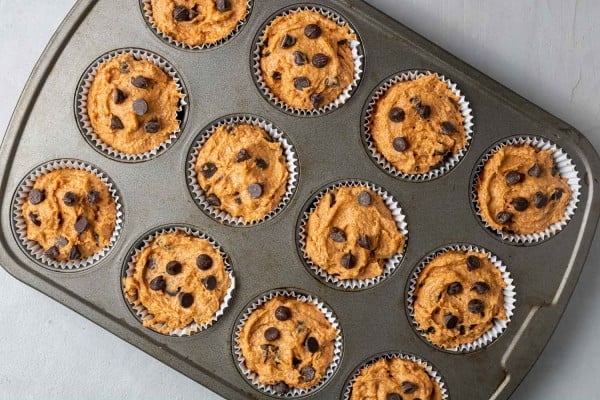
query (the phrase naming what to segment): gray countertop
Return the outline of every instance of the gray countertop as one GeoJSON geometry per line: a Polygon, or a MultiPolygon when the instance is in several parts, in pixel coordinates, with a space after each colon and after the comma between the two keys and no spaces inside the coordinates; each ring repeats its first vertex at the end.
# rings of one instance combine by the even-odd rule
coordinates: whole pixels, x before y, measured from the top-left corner
{"type": "MultiPolygon", "coordinates": [[[[596,0],[488,0],[368,0],[372,4],[515,91],[576,127],[588,137],[596,149],[600,148],[600,48],[600,2],[596,0]]],[[[221,398],[57,303],[12,278],[0,267],[0,284],[3,294],[0,303],[0,399],[149,398],[198,399],[215,400],[221,398]]],[[[511,399],[517,400],[556,399],[571,398],[600,399],[595,380],[600,374],[600,348],[597,344],[596,333],[600,328],[600,238],[596,235],[586,266],[566,313],[542,356],[511,399]]],[[[14,106],[32,68],[52,34],[73,4],[74,0],[0,1],[0,139],[4,133],[14,106]]]]}

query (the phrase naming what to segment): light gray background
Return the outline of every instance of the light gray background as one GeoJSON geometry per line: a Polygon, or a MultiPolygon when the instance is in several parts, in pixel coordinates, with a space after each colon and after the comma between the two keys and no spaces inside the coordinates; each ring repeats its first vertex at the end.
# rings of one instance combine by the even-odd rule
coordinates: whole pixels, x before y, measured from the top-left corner
{"type": "MultiPolygon", "coordinates": [[[[595,0],[368,0],[372,4],[530,100],[565,120],[581,131],[600,149],[600,2],[595,0]]],[[[62,306],[12,278],[0,267],[0,399],[146,398],[193,399],[217,400],[221,398],[62,306]]],[[[584,272],[560,325],[540,359],[513,397],[514,400],[561,399],[599,399],[600,353],[597,336],[600,325],[600,239],[597,234],[584,272]]],[[[45,45],[74,2],[70,0],[0,0],[0,138],[4,133],[12,111],[29,74],[45,45]]]]}

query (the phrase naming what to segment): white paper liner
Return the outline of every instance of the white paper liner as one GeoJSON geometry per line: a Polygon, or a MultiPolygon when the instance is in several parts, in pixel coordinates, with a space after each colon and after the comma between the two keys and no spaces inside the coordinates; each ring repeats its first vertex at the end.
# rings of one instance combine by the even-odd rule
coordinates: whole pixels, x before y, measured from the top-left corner
{"type": "Polygon", "coordinates": [[[59,159],[48,162],[37,167],[29,173],[21,182],[14,197],[12,208],[13,212],[12,217],[13,229],[23,249],[32,256],[41,265],[63,271],[81,270],[92,266],[101,260],[112,248],[116,242],[122,229],[123,217],[120,195],[114,184],[105,172],[96,167],[81,161],[72,159],[59,159]],[[38,243],[27,238],[27,225],[22,215],[22,206],[26,202],[30,191],[39,177],[53,171],[71,169],[87,171],[98,177],[107,187],[110,194],[115,201],[116,213],[115,227],[111,236],[109,245],[85,259],[62,261],[54,260],[46,256],[44,248],[38,243]]]}
{"type": "MultiPolygon", "coordinates": [[[[219,254],[223,260],[225,269],[230,279],[231,283],[224,297],[220,307],[216,312],[211,320],[203,324],[198,325],[195,321],[183,328],[176,329],[169,332],[169,336],[175,336],[179,337],[188,336],[205,330],[210,327],[222,316],[232,300],[235,287],[235,278],[231,264],[228,256],[213,238],[191,227],[174,225],[169,227],[160,228],[138,240],[136,244],[127,257],[127,261],[124,266],[123,277],[131,277],[135,269],[135,263],[139,253],[150,244],[153,240],[162,235],[170,233],[181,232],[198,238],[207,240],[219,254]]],[[[131,310],[140,322],[145,319],[152,319],[153,315],[149,313],[145,306],[137,299],[130,301],[125,293],[123,284],[122,289],[125,300],[131,310]]],[[[147,328],[159,333],[161,333],[149,326],[147,328]]]]}
{"type": "Polygon", "coordinates": [[[294,194],[297,184],[299,171],[298,170],[298,161],[294,147],[288,139],[286,135],[271,123],[259,117],[242,114],[226,117],[210,125],[202,131],[194,141],[190,149],[187,159],[187,183],[197,205],[208,215],[214,219],[222,223],[233,226],[252,226],[271,219],[284,209],[294,194]],[[282,149],[287,162],[289,175],[286,187],[286,191],[276,208],[267,214],[263,219],[252,222],[245,222],[242,217],[235,217],[224,211],[215,208],[207,203],[204,190],[200,186],[196,171],[196,163],[200,150],[204,144],[209,138],[219,127],[232,124],[249,124],[258,126],[264,130],[274,139],[281,143],[282,149]]]}
{"type": "Polygon", "coordinates": [[[495,255],[484,248],[472,245],[458,244],[443,247],[435,251],[422,260],[412,273],[410,277],[409,288],[407,295],[407,307],[412,324],[414,328],[428,343],[437,348],[453,353],[469,353],[485,347],[498,338],[506,329],[513,315],[516,304],[516,290],[509,272],[505,264],[495,255]],[[493,326],[478,339],[470,343],[464,344],[451,348],[446,348],[436,345],[428,339],[425,332],[419,328],[414,315],[414,298],[418,277],[422,270],[436,257],[449,251],[476,252],[486,255],[489,261],[499,270],[506,285],[503,291],[506,320],[495,318],[493,322],[493,326]]]}
{"type": "Polygon", "coordinates": [[[579,175],[573,162],[566,152],[555,144],[546,139],[534,136],[520,136],[510,138],[503,141],[496,145],[484,155],[476,166],[472,183],[471,195],[473,204],[477,214],[486,228],[500,236],[504,240],[514,244],[529,244],[542,242],[552,237],[562,230],[569,223],[577,208],[580,195],[581,187],[579,175]],[[507,145],[522,145],[528,144],[543,150],[551,150],[553,154],[553,159],[561,177],[565,179],[570,188],[572,193],[571,198],[566,208],[564,217],[541,232],[526,235],[522,234],[512,234],[493,228],[486,222],[482,216],[477,196],[477,189],[479,176],[482,171],[485,164],[498,150],[507,145]]]}
{"type": "Polygon", "coordinates": [[[140,0],[140,5],[145,19],[151,29],[160,39],[173,46],[181,49],[190,50],[206,50],[221,46],[236,36],[242,28],[247,22],[253,7],[254,0],[247,0],[247,7],[246,16],[240,20],[232,32],[228,35],[214,42],[192,46],[176,40],[161,30],[156,26],[154,21],[151,0],[140,0]]]}
{"type": "Polygon", "coordinates": [[[187,104],[186,100],[187,94],[179,75],[172,65],[161,57],[149,51],[135,48],[126,48],[108,52],[97,59],[85,72],[78,85],[75,98],[75,105],[78,125],[81,132],[89,143],[95,147],[103,154],[111,158],[123,161],[134,162],[146,161],[167,150],[175,141],[183,128],[183,124],[185,119],[183,115],[187,110],[187,104]],[[144,153],[132,154],[127,154],[116,149],[104,142],[94,131],[87,112],[88,93],[92,83],[96,76],[98,69],[103,63],[107,62],[116,57],[127,53],[131,54],[136,60],[147,60],[153,63],[172,78],[176,85],[178,92],[184,96],[180,99],[178,108],[175,115],[178,122],[179,127],[176,131],[172,132],[169,138],[153,149],[144,153]]]}
{"type": "Polygon", "coordinates": [[[350,98],[357,87],[362,77],[364,66],[363,67],[364,52],[360,40],[350,40],[349,42],[354,62],[354,79],[352,83],[344,89],[337,99],[332,102],[317,109],[301,109],[292,107],[288,105],[274,94],[271,91],[264,81],[260,65],[261,56],[263,48],[264,36],[268,28],[273,22],[277,18],[289,15],[296,12],[305,11],[312,11],[317,12],[337,23],[340,26],[349,28],[350,32],[358,36],[355,29],[341,16],[332,10],[319,5],[305,5],[301,6],[294,6],[275,15],[263,28],[256,40],[253,52],[253,74],[257,84],[264,97],[274,105],[291,114],[304,117],[311,117],[327,113],[340,107],[350,98]]]}
{"type": "Polygon", "coordinates": [[[371,157],[385,172],[402,179],[409,181],[426,181],[434,179],[443,175],[453,169],[463,157],[469,149],[473,133],[473,118],[470,104],[458,88],[457,85],[443,75],[431,71],[423,70],[411,70],[398,73],[388,78],[376,89],[368,103],[364,112],[364,118],[362,136],[371,157]],[[371,126],[374,108],[381,97],[395,84],[399,82],[414,80],[420,77],[432,74],[447,84],[449,89],[456,95],[459,100],[458,104],[463,118],[463,125],[466,137],[466,142],[464,147],[456,153],[450,154],[443,164],[437,168],[432,169],[426,173],[418,174],[413,174],[405,173],[399,170],[388,161],[377,149],[371,134],[371,126]]]}
{"type": "Polygon", "coordinates": [[[233,337],[232,345],[237,367],[247,381],[251,383],[255,388],[272,396],[278,398],[294,398],[308,395],[316,391],[326,384],[333,375],[340,363],[343,349],[343,341],[341,328],[336,316],[331,309],[316,297],[293,289],[275,289],[263,295],[258,299],[251,303],[237,321],[233,337]],[[291,388],[286,394],[278,394],[275,390],[273,385],[260,384],[258,375],[245,366],[245,358],[239,345],[241,331],[243,327],[252,313],[261,306],[276,297],[289,297],[305,303],[310,303],[314,305],[321,311],[332,326],[336,330],[337,336],[334,343],[334,351],[332,361],[320,381],[309,389],[291,388]]]}
{"type": "Polygon", "coordinates": [[[313,274],[322,281],[332,284],[341,289],[350,290],[362,290],[376,285],[389,277],[399,266],[404,254],[409,239],[408,226],[404,213],[398,202],[386,191],[382,188],[372,183],[359,180],[347,180],[332,184],[319,192],[312,200],[308,209],[303,212],[297,230],[297,241],[300,255],[305,264],[313,274]],[[318,265],[314,264],[306,252],[306,239],[307,235],[306,228],[310,215],[315,211],[320,201],[329,193],[343,187],[364,187],[372,190],[380,196],[390,210],[398,228],[405,240],[403,248],[396,254],[386,261],[382,274],[376,277],[362,280],[354,279],[341,279],[336,276],[329,273],[318,265]]]}
{"type": "Polygon", "coordinates": [[[428,362],[414,355],[400,352],[390,352],[377,355],[362,364],[357,368],[355,370],[348,380],[344,390],[342,400],[348,400],[351,398],[353,386],[363,370],[368,367],[383,359],[387,360],[391,360],[399,358],[403,360],[415,362],[421,366],[425,371],[438,385],[440,389],[442,397],[442,400],[448,400],[450,397],[444,381],[439,372],[428,362]]]}

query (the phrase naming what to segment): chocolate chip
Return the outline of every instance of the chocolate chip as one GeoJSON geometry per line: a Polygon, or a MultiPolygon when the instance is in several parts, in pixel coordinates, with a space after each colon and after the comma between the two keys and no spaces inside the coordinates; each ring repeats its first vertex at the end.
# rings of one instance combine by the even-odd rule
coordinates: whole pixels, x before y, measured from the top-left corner
{"type": "Polygon", "coordinates": [[[444,317],[444,326],[448,329],[454,329],[456,326],[458,322],[458,317],[457,317],[450,313],[446,313],[444,317]]]}
{"type": "Polygon", "coordinates": [[[436,329],[435,331],[435,327],[431,326],[427,328],[426,333],[430,334],[435,333],[436,329]]]}
{"type": "Polygon", "coordinates": [[[518,183],[522,181],[523,177],[523,175],[517,171],[511,171],[506,174],[505,179],[507,184],[509,185],[513,185],[518,183]]]}
{"type": "Polygon", "coordinates": [[[481,262],[479,258],[475,256],[471,255],[467,257],[466,264],[469,271],[472,271],[481,267],[481,262]]]}
{"type": "Polygon", "coordinates": [[[173,260],[174,261],[169,261],[166,266],[166,272],[170,275],[176,275],[180,273],[182,269],[182,266],[180,262],[173,260]]]}
{"type": "Polygon", "coordinates": [[[517,197],[512,200],[512,204],[515,209],[516,210],[521,212],[526,210],[527,209],[529,205],[529,201],[526,199],[522,197],[517,197]]]}
{"type": "Polygon", "coordinates": [[[277,328],[273,327],[269,327],[271,328],[266,329],[264,333],[264,338],[268,341],[273,341],[277,340],[280,336],[280,332],[277,328]]]}
{"type": "Polygon", "coordinates": [[[553,192],[550,197],[551,200],[555,201],[559,200],[562,196],[564,192],[565,191],[561,188],[556,188],[553,192]]]}
{"type": "Polygon", "coordinates": [[[66,206],[70,207],[74,206],[77,200],[76,194],[72,192],[68,191],[70,192],[66,192],[63,197],[63,202],[66,206]]]}
{"type": "Polygon", "coordinates": [[[402,384],[403,393],[407,394],[411,394],[415,392],[418,388],[417,384],[414,383],[409,381],[403,381],[402,384]]]}
{"type": "Polygon", "coordinates": [[[282,76],[281,72],[277,71],[273,71],[271,75],[271,77],[275,80],[281,80],[282,76]]]}
{"type": "Polygon", "coordinates": [[[541,174],[541,168],[539,164],[537,163],[535,163],[528,171],[528,175],[538,178],[541,174]]]}
{"type": "Polygon", "coordinates": [[[148,80],[144,77],[140,75],[131,78],[131,84],[136,87],[142,89],[147,89],[148,87],[148,80]]]}
{"type": "Polygon", "coordinates": [[[77,246],[74,246],[70,249],[69,254],[69,260],[76,260],[81,258],[81,254],[77,246]]]}
{"type": "Polygon", "coordinates": [[[245,149],[241,149],[238,153],[235,160],[237,162],[242,162],[250,159],[251,157],[249,152],[245,149]]]}
{"type": "Polygon", "coordinates": [[[32,223],[37,226],[41,226],[41,222],[39,218],[39,215],[35,213],[31,212],[29,214],[29,218],[32,223]]]}
{"type": "Polygon", "coordinates": [[[334,206],[336,203],[336,197],[334,193],[330,193],[330,208],[334,206]]]}
{"type": "Polygon", "coordinates": [[[208,205],[215,207],[219,207],[221,204],[220,199],[214,194],[208,194],[210,195],[206,196],[206,201],[208,205]]]}
{"type": "Polygon", "coordinates": [[[315,24],[310,24],[306,26],[304,30],[304,34],[310,39],[315,39],[319,37],[321,35],[322,31],[319,25],[315,24]]]}
{"type": "Polygon", "coordinates": [[[388,118],[393,122],[397,122],[395,123],[402,122],[405,118],[405,113],[403,109],[399,107],[395,107],[391,108],[388,114],[388,118]]]}
{"type": "Polygon", "coordinates": [[[178,22],[182,22],[189,21],[195,17],[196,13],[193,11],[182,5],[179,5],[174,8],[173,15],[174,20],[178,22]]]}
{"type": "Polygon", "coordinates": [[[257,183],[253,183],[248,186],[248,192],[251,198],[256,199],[261,197],[263,193],[263,188],[261,184],[257,183]]]}
{"type": "Polygon", "coordinates": [[[400,136],[395,138],[394,139],[392,143],[393,147],[396,151],[401,152],[405,151],[409,146],[409,144],[406,138],[400,136]]]}
{"type": "Polygon", "coordinates": [[[304,382],[312,382],[315,377],[315,369],[311,366],[306,366],[300,370],[300,373],[304,382]]]}
{"type": "Polygon", "coordinates": [[[157,117],[154,117],[147,122],[146,123],[144,127],[146,132],[150,134],[154,134],[160,131],[161,127],[157,117]]]}
{"type": "Polygon", "coordinates": [[[445,121],[441,123],[441,133],[444,135],[451,135],[456,132],[456,128],[452,123],[448,121],[445,121]]]}
{"type": "Polygon", "coordinates": [[[100,196],[100,194],[98,191],[92,190],[87,193],[87,200],[90,205],[95,205],[98,200],[100,196]]]}
{"type": "Polygon", "coordinates": [[[190,293],[183,293],[180,298],[180,303],[183,308],[188,308],[193,304],[194,300],[194,298],[192,294],[190,293]]]}
{"type": "Polygon", "coordinates": [[[149,284],[150,289],[154,290],[155,291],[160,291],[165,289],[166,287],[166,282],[161,274],[151,280],[149,284]]]}
{"type": "Polygon", "coordinates": [[[217,171],[217,168],[215,164],[211,162],[207,162],[201,166],[201,172],[203,176],[207,179],[211,178],[217,171]]]}
{"type": "Polygon", "coordinates": [[[534,195],[533,200],[536,208],[540,209],[547,205],[548,201],[548,198],[544,193],[540,192],[536,192],[534,195]]]}
{"type": "Polygon", "coordinates": [[[299,66],[304,65],[306,64],[307,60],[307,58],[305,54],[299,51],[294,51],[293,54],[294,59],[294,63],[299,66]]]}
{"type": "Polygon", "coordinates": [[[68,244],[68,240],[64,237],[62,236],[58,236],[55,240],[55,246],[60,247],[64,247],[68,244]]]}
{"type": "Polygon", "coordinates": [[[386,396],[385,400],[403,400],[400,394],[394,392],[392,393],[388,393],[386,396]]]}
{"type": "Polygon", "coordinates": [[[306,88],[310,86],[310,81],[305,77],[296,77],[294,80],[294,87],[298,90],[302,91],[305,87],[306,88]]]}
{"type": "Polygon", "coordinates": [[[415,106],[418,115],[423,119],[428,119],[431,114],[431,107],[428,105],[424,105],[420,103],[415,106]]]}
{"type": "Polygon", "coordinates": [[[197,267],[201,270],[207,270],[211,268],[213,264],[213,260],[212,259],[209,255],[205,254],[201,254],[196,258],[196,263],[197,267]]]}
{"type": "Polygon", "coordinates": [[[215,276],[211,275],[206,278],[202,280],[202,282],[205,288],[210,291],[214,290],[217,286],[217,280],[215,276]]]}
{"type": "Polygon", "coordinates": [[[474,314],[478,314],[482,313],[484,309],[484,305],[482,301],[478,299],[473,299],[469,301],[468,306],[469,311],[474,314]]]}
{"type": "Polygon", "coordinates": [[[148,106],[147,102],[143,99],[136,99],[133,103],[132,107],[136,115],[141,116],[145,115],[148,111],[148,106]]]}
{"type": "Polygon", "coordinates": [[[220,12],[226,12],[231,10],[232,8],[232,6],[230,0],[216,0],[215,5],[216,9],[220,12]]]}
{"type": "Polygon", "coordinates": [[[85,216],[80,216],[76,221],[74,227],[75,230],[80,234],[84,232],[88,229],[88,221],[85,216]]]}
{"type": "Polygon", "coordinates": [[[296,41],[296,39],[295,37],[288,34],[286,34],[282,40],[281,44],[281,48],[285,48],[283,49],[289,48],[295,45],[296,41]]]}
{"type": "Polygon", "coordinates": [[[280,306],[275,310],[275,315],[276,319],[280,321],[284,321],[288,320],[291,316],[291,311],[288,307],[284,306],[280,306]]]}
{"type": "Polygon", "coordinates": [[[288,385],[285,382],[281,381],[280,381],[273,386],[273,390],[277,393],[280,394],[284,394],[288,393],[290,389],[288,385]]]}
{"type": "Polygon", "coordinates": [[[312,61],[313,66],[317,68],[323,68],[329,63],[330,57],[322,53],[318,53],[313,56],[312,61]]]}
{"type": "Polygon", "coordinates": [[[360,205],[365,207],[370,206],[372,201],[371,194],[367,191],[361,191],[357,197],[357,200],[360,205]]]}
{"type": "Polygon", "coordinates": [[[510,212],[502,211],[503,212],[499,212],[496,216],[496,220],[501,224],[505,224],[511,221],[513,216],[514,215],[510,212]]]}
{"type": "Polygon", "coordinates": [[[311,353],[316,353],[319,349],[319,343],[315,337],[309,336],[305,341],[304,345],[307,350],[311,353]]]}
{"type": "Polygon", "coordinates": [[[125,128],[120,118],[115,115],[112,115],[111,117],[110,128],[112,130],[116,130],[125,128]]]}
{"type": "Polygon", "coordinates": [[[45,256],[52,260],[56,260],[59,254],[59,250],[58,247],[54,246],[51,247],[44,252],[45,256]]]}
{"type": "Polygon", "coordinates": [[[264,159],[260,158],[256,158],[255,162],[257,167],[264,170],[268,168],[268,164],[264,159]]]}
{"type": "Polygon", "coordinates": [[[482,295],[490,291],[490,286],[485,282],[477,281],[479,282],[476,282],[472,285],[470,290],[472,291],[476,291],[479,295],[482,295]]]}
{"type": "Polygon", "coordinates": [[[411,104],[416,105],[420,104],[421,100],[420,96],[414,96],[409,99],[409,102],[410,100],[411,104]]]}
{"type": "Polygon", "coordinates": [[[342,243],[346,241],[346,237],[345,232],[341,229],[337,227],[332,227],[331,229],[330,238],[335,242],[342,243]]]}
{"type": "Polygon", "coordinates": [[[371,250],[371,245],[370,240],[368,235],[362,235],[357,238],[357,244],[362,248],[369,250],[371,250]]]}
{"type": "Polygon", "coordinates": [[[126,61],[122,61],[120,65],[120,72],[123,74],[128,74],[129,72],[129,66],[127,62],[126,61]]]}
{"type": "Polygon", "coordinates": [[[462,292],[463,288],[462,284],[459,282],[453,282],[448,285],[446,291],[448,295],[456,295],[462,292]]]}
{"type": "Polygon", "coordinates": [[[37,205],[45,200],[45,193],[42,191],[34,188],[29,192],[28,197],[29,202],[33,205],[37,205]]]}
{"type": "Polygon", "coordinates": [[[341,259],[341,264],[344,268],[349,269],[353,269],[356,265],[356,259],[352,254],[350,251],[349,252],[343,255],[341,259]]]}
{"type": "Polygon", "coordinates": [[[310,95],[310,100],[313,107],[314,108],[319,108],[322,104],[324,100],[323,96],[321,94],[317,93],[314,93],[310,95]]]}
{"type": "Polygon", "coordinates": [[[551,169],[551,174],[552,176],[556,176],[559,172],[559,170],[557,166],[553,162],[553,165],[551,169]]]}

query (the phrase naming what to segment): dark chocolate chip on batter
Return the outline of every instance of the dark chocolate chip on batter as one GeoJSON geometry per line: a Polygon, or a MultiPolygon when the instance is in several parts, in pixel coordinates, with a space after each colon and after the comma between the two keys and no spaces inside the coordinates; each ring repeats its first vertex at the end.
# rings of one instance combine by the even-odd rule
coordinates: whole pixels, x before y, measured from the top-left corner
{"type": "Polygon", "coordinates": [[[466,264],[469,271],[471,271],[480,268],[481,264],[481,262],[479,258],[475,256],[471,255],[467,257],[466,264]]]}
{"type": "Polygon", "coordinates": [[[207,179],[210,179],[217,171],[217,166],[213,163],[211,162],[207,162],[201,166],[201,172],[203,176],[207,179]]]}
{"type": "Polygon", "coordinates": [[[197,267],[201,270],[206,270],[210,269],[213,265],[213,261],[211,257],[209,255],[205,254],[201,254],[196,258],[196,263],[197,267]]]}
{"type": "Polygon", "coordinates": [[[275,315],[276,319],[280,321],[284,321],[288,320],[291,316],[291,309],[285,306],[279,306],[275,311],[275,315]]]}
{"type": "Polygon", "coordinates": [[[310,86],[310,81],[305,77],[296,77],[294,80],[294,87],[298,90],[302,90],[310,86]]]}
{"type": "Polygon", "coordinates": [[[131,78],[131,84],[136,87],[142,89],[147,89],[148,87],[148,80],[144,77],[140,75],[131,78]]]}
{"type": "Polygon", "coordinates": [[[76,194],[70,191],[69,191],[65,193],[63,197],[63,202],[66,206],[70,207],[74,206],[77,200],[76,194]]]}
{"type": "Polygon", "coordinates": [[[226,12],[231,10],[232,8],[232,6],[230,0],[216,0],[215,4],[216,8],[219,12],[226,12]]]}
{"type": "Polygon", "coordinates": [[[320,346],[319,347],[319,343],[317,339],[311,336],[310,336],[305,340],[305,344],[304,342],[305,347],[310,353],[314,353],[318,351],[320,346]]]}
{"type": "Polygon", "coordinates": [[[116,130],[125,128],[121,120],[118,116],[114,115],[111,116],[110,129],[112,130],[116,130]]]}
{"type": "Polygon", "coordinates": [[[166,282],[161,274],[151,280],[149,284],[150,289],[154,290],[155,291],[160,291],[165,289],[166,287],[166,282]]]}
{"type": "Polygon", "coordinates": [[[535,163],[528,171],[528,175],[536,178],[540,176],[541,174],[541,168],[539,164],[537,163],[535,163]]]}
{"type": "Polygon", "coordinates": [[[293,54],[294,64],[299,66],[304,65],[307,63],[307,55],[302,52],[298,51],[294,51],[293,54]]]}
{"type": "Polygon", "coordinates": [[[441,123],[441,133],[444,135],[451,135],[456,132],[457,129],[456,128],[450,121],[445,121],[441,123]]]}
{"type": "Polygon", "coordinates": [[[69,260],[76,260],[81,258],[81,254],[77,246],[74,246],[70,249],[69,254],[69,260]]]}
{"type": "Polygon", "coordinates": [[[32,223],[37,226],[41,226],[41,221],[38,214],[31,212],[29,214],[29,218],[32,223]]]}
{"type": "Polygon", "coordinates": [[[132,106],[133,110],[136,115],[141,116],[145,115],[148,111],[148,106],[147,102],[143,99],[137,99],[133,102],[132,106]]]}
{"type": "Polygon", "coordinates": [[[394,392],[392,393],[388,393],[386,396],[385,400],[403,400],[400,394],[394,392]]]}
{"type": "Polygon", "coordinates": [[[512,204],[515,209],[516,210],[520,212],[524,211],[528,208],[529,204],[528,200],[522,197],[517,197],[512,200],[512,204]]]}
{"type": "Polygon", "coordinates": [[[87,194],[87,200],[90,205],[95,205],[98,200],[100,196],[100,194],[98,191],[94,190],[90,190],[87,194]]]}
{"type": "Polygon", "coordinates": [[[471,313],[476,314],[482,313],[484,309],[484,305],[482,301],[478,299],[471,299],[468,304],[468,308],[471,313]]]}
{"type": "Polygon", "coordinates": [[[409,381],[403,381],[402,384],[403,393],[408,394],[414,393],[418,388],[417,384],[414,383],[409,381]]]}
{"type": "Polygon", "coordinates": [[[182,266],[180,262],[174,260],[167,262],[166,268],[166,272],[170,275],[175,275],[179,274],[182,270],[182,266]]]}
{"type": "Polygon", "coordinates": [[[408,149],[409,145],[409,144],[406,138],[402,137],[398,137],[394,138],[392,144],[394,149],[398,152],[402,152],[408,149]]]}
{"type": "Polygon", "coordinates": [[[206,201],[208,205],[215,207],[219,207],[221,204],[221,202],[219,198],[214,194],[208,194],[210,195],[206,196],[206,201]]]}
{"type": "Polygon", "coordinates": [[[462,292],[463,288],[462,284],[459,282],[451,282],[447,287],[446,291],[448,295],[456,295],[462,292]]]}
{"type": "Polygon", "coordinates": [[[418,115],[423,119],[428,119],[431,114],[431,107],[428,105],[424,105],[420,103],[415,106],[418,115]]]}
{"type": "Polygon", "coordinates": [[[523,178],[523,175],[517,171],[511,171],[506,174],[505,179],[507,184],[509,185],[513,185],[521,182],[523,178]]]}
{"type": "Polygon", "coordinates": [[[50,259],[55,260],[56,260],[59,254],[59,250],[57,246],[53,246],[51,247],[45,251],[44,255],[50,259]]]}
{"type": "Polygon", "coordinates": [[[281,72],[277,71],[273,71],[271,75],[272,78],[277,81],[281,80],[282,76],[281,72]]]}
{"type": "Polygon", "coordinates": [[[296,41],[296,39],[295,37],[288,34],[285,34],[284,38],[283,38],[281,43],[281,47],[285,49],[285,48],[289,48],[295,45],[296,41]]]}
{"type": "Polygon", "coordinates": [[[388,114],[389,119],[393,122],[397,122],[395,123],[402,122],[405,118],[405,113],[403,109],[399,107],[395,107],[391,108],[388,114]]]}
{"type": "Polygon", "coordinates": [[[211,275],[206,278],[202,280],[202,282],[205,288],[210,291],[214,290],[217,286],[217,280],[215,276],[211,275]]]}
{"type": "Polygon", "coordinates": [[[450,313],[446,313],[443,320],[444,322],[444,326],[448,329],[454,329],[456,326],[458,322],[458,317],[450,313]]]}
{"type": "Polygon", "coordinates": [[[534,195],[533,199],[535,207],[539,209],[542,208],[547,205],[548,201],[548,198],[544,193],[540,192],[536,192],[534,195]]]}
{"type": "Polygon", "coordinates": [[[117,88],[113,90],[113,102],[116,104],[121,104],[126,98],[127,97],[123,91],[117,88]]]}
{"type": "Polygon", "coordinates": [[[366,207],[371,205],[372,200],[371,195],[368,191],[361,191],[358,196],[357,199],[358,203],[362,206],[366,207]]]}
{"type": "Polygon", "coordinates": [[[157,117],[154,117],[148,121],[144,126],[146,132],[152,134],[154,134],[160,131],[161,127],[160,122],[159,122],[157,117]]]}
{"type": "Polygon", "coordinates": [[[310,39],[315,39],[319,37],[321,35],[322,31],[319,25],[315,24],[310,24],[306,26],[304,30],[304,34],[310,39]]]}
{"type": "Polygon", "coordinates": [[[300,373],[304,382],[312,382],[315,377],[315,369],[311,366],[305,366],[307,367],[303,367],[300,371],[300,373]]]}
{"type": "Polygon", "coordinates": [[[269,327],[269,328],[265,330],[264,334],[264,338],[268,341],[273,341],[277,340],[280,336],[280,332],[277,328],[273,327],[269,327]]]}
{"type": "Polygon", "coordinates": [[[343,255],[341,259],[341,264],[344,268],[349,269],[354,268],[356,265],[356,259],[350,251],[349,252],[343,255]]]}
{"type": "Polygon", "coordinates": [[[342,243],[346,241],[346,237],[345,232],[341,229],[337,227],[332,227],[331,229],[330,238],[335,242],[342,243]]]}
{"type": "Polygon", "coordinates": [[[314,108],[319,108],[322,104],[324,100],[323,96],[321,94],[317,93],[312,93],[310,96],[310,100],[313,107],[314,108]]]}
{"type": "Polygon", "coordinates": [[[57,236],[55,240],[55,246],[59,247],[64,247],[68,244],[68,240],[65,237],[61,236],[57,236]]]}
{"type": "Polygon", "coordinates": [[[197,12],[182,5],[177,5],[179,6],[176,6],[173,12],[173,17],[176,22],[184,22],[189,21],[193,19],[197,16],[197,12]]]}
{"type": "Polygon", "coordinates": [[[496,219],[500,224],[505,224],[511,221],[513,216],[512,212],[502,211],[498,213],[497,212],[496,219]]]}
{"type": "Polygon", "coordinates": [[[253,183],[248,186],[248,192],[251,198],[256,199],[261,197],[263,193],[263,188],[261,184],[257,183],[253,183]]]}
{"type": "Polygon", "coordinates": [[[480,295],[487,294],[490,290],[490,286],[485,282],[480,281],[476,282],[472,285],[470,290],[475,292],[480,295]]]}
{"type": "Polygon", "coordinates": [[[28,197],[29,202],[33,205],[37,205],[45,200],[45,193],[41,190],[36,189],[34,188],[29,192],[28,197]]]}
{"type": "Polygon", "coordinates": [[[371,250],[371,244],[369,236],[365,234],[366,235],[362,235],[357,238],[357,243],[360,247],[365,249],[367,250],[371,250]]]}
{"type": "Polygon", "coordinates": [[[183,293],[180,298],[180,303],[183,308],[188,308],[193,304],[194,300],[194,298],[192,294],[190,293],[183,293]]]}
{"type": "Polygon", "coordinates": [[[280,381],[273,386],[273,390],[277,393],[280,394],[284,394],[288,393],[290,389],[288,385],[285,382],[281,381],[280,381]]]}
{"type": "Polygon", "coordinates": [[[317,68],[323,68],[329,63],[330,57],[322,53],[318,53],[313,56],[312,61],[313,66],[317,68]]]}
{"type": "Polygon", "coordinates": [[[236,157],[236,162],[242,162],[250,159],[251,157],[249,152],[245,149],[241,149],[238,153],[236,157]]]}
{"type": "Polygon", "coordinates": [[[561,188],[556,188],[551,195],[551,200],[555,201],[559,200],[562,196],[564,192],[565,191],[561,188]]]}
{"type": "Polygon", "coordinates": [[[263,170],[268,168],[268,164],[264,159],[260,158],[256,158],[255,161],[256,166],[261,169],[263,169],[263,170]]]}
{"type": "Polygon", "coordinates": [[[81,234],[85,232],[88,228],[89,224],[87,218],[84,216],[80,216],[76,221],[74,227],[77,232],[81,234]]]}

